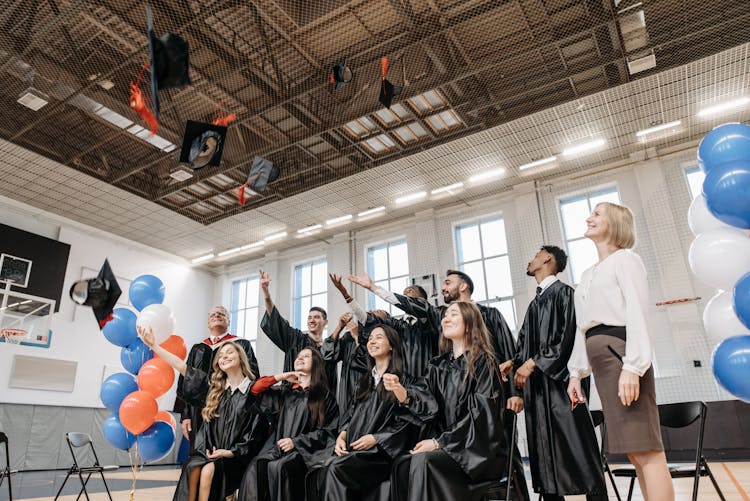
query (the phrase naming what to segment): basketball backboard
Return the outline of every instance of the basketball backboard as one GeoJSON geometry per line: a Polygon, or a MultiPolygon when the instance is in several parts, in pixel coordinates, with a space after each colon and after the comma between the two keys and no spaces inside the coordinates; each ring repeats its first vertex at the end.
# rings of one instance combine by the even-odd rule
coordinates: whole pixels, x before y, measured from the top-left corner
{"type": "Polygon", "coordinates": [[[0,341],[29,346],[49,348],[51,340],[51,333],[50,326],[52,313],[56,305],[54,300],[10,290],[10,283],[6,282],[4,288],[0,289],[0,341]],[[11,338],[9,342],[6,338],[11,338]]]}

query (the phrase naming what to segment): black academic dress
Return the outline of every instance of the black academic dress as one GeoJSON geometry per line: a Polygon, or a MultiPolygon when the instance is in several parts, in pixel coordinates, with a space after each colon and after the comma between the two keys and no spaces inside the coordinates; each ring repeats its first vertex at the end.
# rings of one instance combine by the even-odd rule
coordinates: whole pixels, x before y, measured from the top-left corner
{"type": "MultiPolygon", "coordinates": [[[[296,328],[292,327],[286,319],[282,317],[275,305],[271,313],[266,312],[262,318],[260,326],[263,331],[268,337],[278,348],[284,352],[284,372],[294,371],[294,361],[300,351],[306,348],[314,348],[320,352],[321,346],[317,345],[313,339],[306,333],[296,328]]],[[[326,361],[325,366],[325,371],[331,391],[335,394],[337,380],[336,373],[336,363],[332,361],[326,361]]]]}
{"type": "Polygon", "coordinates": [[[592,419],[586,405],[579,405],[572,411],[567,393],[568,377],[567,364],[573,348],[576,331],[576,323],[574,303],[574,288],[557,280],[529,305],[518,338],[518,353],[514,360],[517,366],[532,358],[538,367],[527,380],[524,393],[526,426],[532,482],[535,491],[544,494],[568,495],[585,494],[605,494],[606,490],[601,459],[592,419]]]}
{"type": "Polygon", "coordinates": [[[325,339],[320,351],[325,363],[335,365],[341,362],[341,369],[337,384],[337,404],[342,413],[349,409],[356,387],[366,368],[366,355],[361,353],[350,332],[348,331],[339,335],[335,341],[332,335],[325,339]]]}
{"type": "Polygon", "coordinates": [[[388,325],[396,330],[402,345],[403,353],[404,375],[412,377],[420,377],[425,374],[429,361],[439,354],[440,326],[434,324],[434,317],[418,318],[410,315],[401,318],[391,317],[383,319],[368,312],[367,320],[362,331],[366,334],[365,339],[369,338],[369,333],[379,325],[388,325]]]}
{"type": "MultiPolygon", "coordinates": [[[[386,399],[382,397],[382,380],[366,398],[353,402],[338,431],[347,431],[346,443],[349,453],[342,456],[332,456],[320,467],[309,473],[307,481],[308,501],[356,501],[367,498],[377,491],[381,483],[389,479],[391,466],[394,459],[407,451],[415,443],[417,426],[422,423],[394,398],[389,398],[390,392],[385,393],[386,399]],[[377,441],[376,447],[363,451],[354,451],[350,445],[360,438],[371,433],[377,441]]],[[[426,385],[417,386],[406,375],[401,381],[409,393],[421,392],[423,401],[427,400],[426,385]]],[[[373,378],[369,373],[361,377],[373,378]]],[[[332,446],[328,453],[335,454],[332,446]]]]}
{"type": "Polygon", "coordinates": [[[327,452],[334,442],[338,425],[338,408],[334,396],[328,391],[324,397],[325,418],[322,426],[315,428],[311,425],[308,404],[309,392],[296,385],[281,383],[264,392],[258,399],[258,409],[268,417],[275,431],[271,446],[256,457],[245,472],[239,494],[239,501],[279,501],[304,499],[304,479],[309,468],[322,464],[327,457],[327,452]],[[275,442],[282,438],[292,438],[295,448],[288,452],[283,452],[275,442]]]}
{"type": "MultiPolygon", "coordinates": [[[[213,462],[215,469],[209,501],[222,501],[239,487],[244,472],[250,462],[258,453],[266,440],[269,430],[268,421],[257,411],[256,400],[248,387],[244,392],[239,389],[228,389],[222,396],[217,409],[218,416],[203,424],[196,433],[194,454],[190,456],[183,468],[173,499],[175,501],[189,501],[189,476],[193,469],[213,462]],[[231,450],[234,454],[233,458],[208,459],[205,452],[214,448],[231,450]]],[[[183,382],[183,394],[186,401],[202,409],[208,392],[208,373],[189,366],[183,382]]]]}
{"type": "Polygon", "coordinates": [[[422,393],[409,394],[411,401],[408,407],[419,419],[426,420],[433,413],[432,436],[439,443],[439,449],[430,452],[402,456],[395,461],[391,478],[392,500],[427,501],[466,501],[482,499],[476,486],[479,482],[500,480],[507,469],[507,446],[501,417],[504,402],[499,371],[491,365],[484,354],[480,354],[471,374],[465,379],[468,368],[467,353],[455,359],[451,351],[432,360],[428,368],[426,383],[434,401],[425,400],[422,393]]]}
{"type": "MultiPolygon", "coordinates": [[[[192,346],[186,361],[187,366],[195,368],[210,375],[213,357],[216,351],[224,342],[231,341],[241,346],[246,352],[252,373],[258,377],[258,363],[250,341],[228,333],[224,338],[215,345],[211,344],[209,338],[192,346]]],[[[178,379],[177,392],[177,397],[173,411],[181,413],[181,420],[191,419],[191,429],[189,433],[190,451],[194,454],[195,436],[203,422],[201,413],[203,407],[192,405],[183,398],[184,377],[180,375],[178,379]]]]}

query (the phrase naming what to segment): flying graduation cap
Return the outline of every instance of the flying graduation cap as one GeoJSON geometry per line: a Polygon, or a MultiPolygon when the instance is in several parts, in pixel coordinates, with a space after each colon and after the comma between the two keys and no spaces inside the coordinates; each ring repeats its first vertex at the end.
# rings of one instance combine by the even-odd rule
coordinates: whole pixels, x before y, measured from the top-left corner
{"type": "Polygon", "coordinates": [[[245,201],[245,189],[248,188],[257,193],[264,192],[268,184],[276,180],[280,174],[280,169],[271,162],[259,156],[255,156],[250,169],[246,182],[237,189],[237,197],[240,205],[244,205],[245,201]]]}
{"type": "Polygon", "coordinates": [[[168,33],[159,38],[154,34],[152,13],[150,7],[146,6],[147,20],[147,33],[149,52],[149,60],[141,70],[135,83],[130,82],[130,105],[145,121],[154,135],[158,127],[158,120],[160,113],[159,90],[180,87],[190,84],[189,72],[189,46],[187,41],[176,35],[168,33]],[[151,98],[153,105],[153,112],[149,109],[144,96],[140,88],[140,82],[144,72],[149,66],[151,71],[151,98]]]}
{"type": "Polygon", "coordinates": [[[334,65],[330,74],[329,79],[330,84],[332,85],[334,90],[337,90],[344,86],[351,81],[353,77],[353,73],[346,60],[343,60],[334,65]]]}
{"type": "Polygon", "coordinates": [[[112,317],[112,313],[115,305],[122,292],[107,259],[105,261],[96,278],[79,280],[74,283],[71,288],[69,293],[72,300],[80,305],[92,307],[95,316],[101,329],[112,317]]]}
{"type": "Polygon", "coordinates": [[[193,169],[198,169],[208,165],[219,166],[227,133],[227,126],[191,121],[189,120],[186,125],[179,162],[189,164],[193,169]]]}
{"type": "Polygon", "coordinates": [[[394,86],[386,77],[389,67],[389,63],[387,57],[381,57],[381,85],[379,99],[380,103],[387,108],[390,109],[394,97],[400,95],[404,87],[394,86]]]}

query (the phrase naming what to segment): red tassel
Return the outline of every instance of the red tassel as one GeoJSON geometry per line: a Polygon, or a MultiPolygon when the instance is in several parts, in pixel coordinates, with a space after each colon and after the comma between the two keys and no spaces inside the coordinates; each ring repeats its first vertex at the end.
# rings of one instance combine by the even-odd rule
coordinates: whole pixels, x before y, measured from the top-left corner
{"type": "Polygon", "coordinates": [[[106,318],[100,321],[99,320],[100,329],[103,329],[106,324],[114,318],[113,312],[111,312],[106,318]]]}
{"type": "Polygon", "coordinates": [[[389,63],[387,57],[382,57],[381,60],[381,72],[383,81],[386,77],[389,67],[389,63]]]}
{"type": "Polygon", "coordinates": [[[244,206],[246,199],[245,190],[248,185],[246,182],[245,184],[244,184],[238,188],[236,195],[239,203],[244,206]]]}
{"type": "Polygon", "coordinates": [[[130,106],[144,121],[151,132],[152,136],[156,134],[158,130],[158,120],[147,106],[145,98],[139,86],[143,75],[146,69],[148,69],[150,62],[146,62],[140,71],[136,83],[130,82],[130,101],[129,99],[130,106]]]}
{"type": "Polygon", "coordinates": [[[329,84],[334,86],[335,82],[334,72],[332,71],[329,76],[329,84]]]}
{"type": "Polygon", "coordinates": [[[223,126],[224,127],[228,127],[229,123],[230,123],[235,120],[237,116],[235,112],[225,116],[221,116],[221,115],[218,117],[213,121],[213,125],[223,126]]]}

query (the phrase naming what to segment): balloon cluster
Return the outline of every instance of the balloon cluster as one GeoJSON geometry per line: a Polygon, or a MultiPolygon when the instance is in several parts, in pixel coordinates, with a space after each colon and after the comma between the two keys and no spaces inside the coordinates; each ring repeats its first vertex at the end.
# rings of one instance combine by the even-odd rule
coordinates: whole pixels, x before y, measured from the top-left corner
{"type": "Polygon", "coordinates": [[[188,351],[183,338],[173,334],[176,320],[169,308],[163,305],[165,287],[161,280],[151,275],[141,275],[133,281],[129,290],[130,303],[138,310],[138,314],[126,308],[115,308],[112,318],[101,331],[109,342],[121,347],[120,361],[127,372],[119,372],[111,375],[103,382],[100,392],[101,401],[112,413],[103,425],[103,435],[111,445],[122,450],[128,450],[136,443],[141,457],[146,463],[158,461],[167,455],[175,444],[176,424],[174,417],[168,412],[158,408],[157,398],[166,393],[174,383],[174,371],[165,361],[156,356],[138,337],[136,326],[152,329],[156,342],[170,352],[184,359],[188,351]]]}
{"type": "Polygon", "coordinates": [[[696,237],[690,247],[688,258],[693,273],[703,282],[717,289],[717,293],[708,303],[704,311],[703,322],[709,339],[717,344],[712,355],[712,369],[719,383],[735,397],[750,403],[750,239],[747,231],[750,227],[750,126],[738,123],[730,123],[715,128],[704,137],[698,148],[698,164],[706,175],[701,195],[694,199],[688,212],[688,221],[691,230],[696,237]]]}

